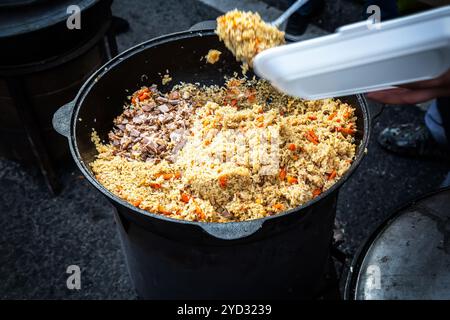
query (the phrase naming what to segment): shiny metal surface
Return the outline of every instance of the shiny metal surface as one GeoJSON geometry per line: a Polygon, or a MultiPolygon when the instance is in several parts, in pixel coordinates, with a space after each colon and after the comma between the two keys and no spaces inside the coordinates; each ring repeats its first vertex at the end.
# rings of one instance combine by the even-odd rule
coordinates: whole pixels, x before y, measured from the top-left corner
{"type": "Polygon", "coordinates": [[[354,280],[348,282],[346,290],[351,293],[347,298],[361,300],[397,299],[450,299],[450,190],[448,188],[424,198],[402,209],[380,228],[369,241],[354,264],[351,276],[354,280]]]}

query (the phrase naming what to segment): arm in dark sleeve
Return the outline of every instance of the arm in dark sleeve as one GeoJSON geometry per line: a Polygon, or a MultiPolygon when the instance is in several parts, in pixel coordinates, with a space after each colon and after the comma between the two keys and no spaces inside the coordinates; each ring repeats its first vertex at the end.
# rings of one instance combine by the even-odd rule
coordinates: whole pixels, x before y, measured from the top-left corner
{"type": "Polygon", "coordinates": [[[437,99],[437,106],[442,120],[442,124],[444,128],[447,140],[447,143],[450,144],[450,97],[441,97],[437,99]]]}

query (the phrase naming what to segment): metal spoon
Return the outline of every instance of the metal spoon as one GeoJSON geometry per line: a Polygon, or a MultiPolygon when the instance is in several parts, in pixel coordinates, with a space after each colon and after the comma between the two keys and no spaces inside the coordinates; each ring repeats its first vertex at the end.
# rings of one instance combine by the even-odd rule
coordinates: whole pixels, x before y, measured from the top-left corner
{"type": "Polygon", "coordinates": [[[310,0],[297,0],[297,1],[293,3],[290,7],[275,20],[270,23],[271,25],[276,27],[278,28],[294,13],[301,7],[309,1],[310,0]]]}

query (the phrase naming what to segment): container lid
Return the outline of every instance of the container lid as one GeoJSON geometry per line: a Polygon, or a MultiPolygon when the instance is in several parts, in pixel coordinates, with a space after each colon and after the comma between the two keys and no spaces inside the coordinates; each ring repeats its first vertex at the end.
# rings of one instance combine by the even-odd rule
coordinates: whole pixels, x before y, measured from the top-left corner
{"type": "Polygon", "coordinates": [[[362,247],[352,263],[347,281],[344,298],[354,300],[429,299],[450,299],[450,188],[446,188],[406,205],[380,226],[362,247]]]}
{"type": "Polygon", "coordinates": [[[442,74],[450,68],[450,5],[421,13],[375,24],[364,21],[339,28],[336,33],[329,35],[265,50],[256,56],[253,65],[255,73],[259,76],[268,80],[280,90],[288,94],[308,99],[319,99],[349,95],[389,88],[396,85],[434,78],[442,74]]]}

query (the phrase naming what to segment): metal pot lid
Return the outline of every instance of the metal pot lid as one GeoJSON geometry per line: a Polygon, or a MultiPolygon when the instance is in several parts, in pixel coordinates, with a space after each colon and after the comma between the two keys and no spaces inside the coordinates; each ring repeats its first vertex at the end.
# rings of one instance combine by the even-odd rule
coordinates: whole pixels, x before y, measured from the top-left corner
{"type": "Polygon", "coordinates": [[[71,5],[76,4],[80,9],[82,11],[92,6],[100,0],[85,0],[71,1],[67,0],[51,1],[33,0],[35,1],[9,1],[0,7],[0,38],[10,37],[32,32],[43,29],[66,20],[69,16],[66,9],[71,5]]]}
{"type": "Polygon", "coordinates": [[[2,0],[2,2],[0,2],[0,8],[8,8],[21,7],[38,3],[41,3],[46,1],[48,0],[2,0]]]}
{"type": "Polygon", "coordinates": [[[346,299],[358,300],[403,299],[450,299],[450,188],[445,188],[417,200],[403,207],[379,227],[360,250],[353,261],[347,281],[345,292],[346,299]]]}

